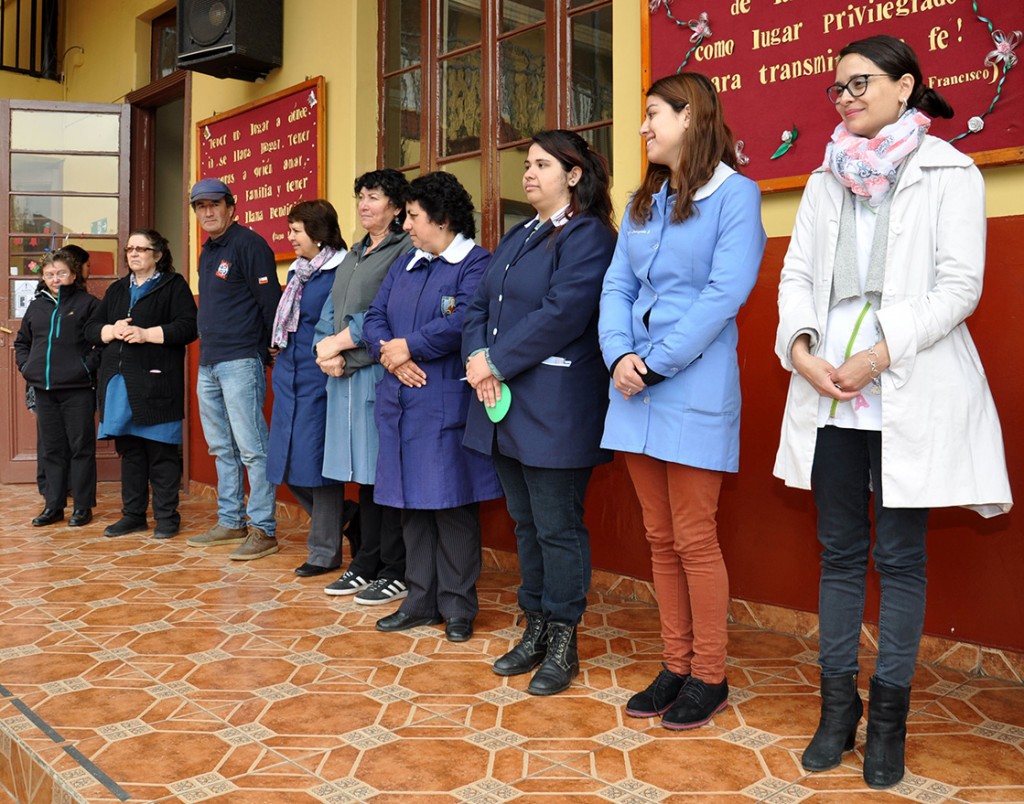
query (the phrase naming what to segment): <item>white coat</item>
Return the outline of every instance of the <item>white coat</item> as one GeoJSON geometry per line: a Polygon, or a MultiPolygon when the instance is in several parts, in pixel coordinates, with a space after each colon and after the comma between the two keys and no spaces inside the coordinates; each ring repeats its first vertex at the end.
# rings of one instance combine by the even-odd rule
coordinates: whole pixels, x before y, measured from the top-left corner
{"type": "MultiPolygon", "coordinates": [[[[983,180],[973,161],[942,140],[928,136],[905,169],[892,199],[882,300],[877,316],[892,362],[881,376],[882,412],[882,480],[887,508],[965,506],[987,517],[1007,512],[1012,504],[999,421],[981,361],[965,322],[979,302],[984,268],[986,224],[983,180]]],[[[844,187],[825,168],[812,173],[801,203],[780,279],[776,352],[785,368],[792,372],[774,471],[788,486],[809,489],[817,431],[818,394],[792,367],[789,350],[800,331],[810,331],[812,352],[820,350],[827,322],[844,187]]]]}

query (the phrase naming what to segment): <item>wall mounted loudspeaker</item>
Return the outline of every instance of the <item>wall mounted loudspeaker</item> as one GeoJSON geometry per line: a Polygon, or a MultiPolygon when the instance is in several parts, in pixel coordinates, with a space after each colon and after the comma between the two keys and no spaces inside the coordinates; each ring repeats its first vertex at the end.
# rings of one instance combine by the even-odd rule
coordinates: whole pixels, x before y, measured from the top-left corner
{"type": "Polygon", "coordinates": [[[178,67],[219,77],[253,81],[265,77],[270,71],[282,65],[282,40],[283,0],[177,0],[178,67]]]}

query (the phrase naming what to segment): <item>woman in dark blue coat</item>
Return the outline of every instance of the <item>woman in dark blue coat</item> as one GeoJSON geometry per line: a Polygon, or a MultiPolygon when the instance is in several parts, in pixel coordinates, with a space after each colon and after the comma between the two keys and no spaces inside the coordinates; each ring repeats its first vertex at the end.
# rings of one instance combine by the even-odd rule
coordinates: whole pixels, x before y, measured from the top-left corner
{"type": "Polygon", "coordinates": [[[408,594],[399,610],[377,622],[378,631],[396,631],[446,620],[446,638],[457,643],[470,639],[478,604],[475,584],[480,570],[479,502],[502,496],[491,460],[461,446],[472,393],[464,381],[460,351],[463,315],[491,256],[474,242],[475,226],[471,197],[452,174],[437,172],[413,180],[407,196],[405,228],[417,250],[396,259],[366,315],[363,330],[364,343],[386,371],[376,388],[375,418],[380,436],[374,499],[380,504],[402,509],[408,594]]]}
{"type": "Polygon", "coordinates": [[[289,271],[289,278],[276,313],[271,342],[275,357],[272,379],[274,397],[267,462],[267,479],[274,484],[286,483],[312,520],[307,538],[308,558],[294,572],[301,577],[315,576],[337,569],[341,562],[341,532],[343,525],[344,488],[342,483],[322,476],[327,408],[326,378],[316,362],[313,344],[316,324],[333,284],[334,270],[345,256],[346,245],[342,237],[336,211],[328,201],[319,199],[298,203],[290,209],[288,238],[297,256],[289,271]]]}
{"type": "Polygon", "coordinates": [[[557,129],[536,134],[526,159],[522,186],[538,215],[506,233],[466,315],[463,342],[467,378],[482,403],[471,407],[464,444],[493,457],[516,528],[522,582],[517,597],[527,623],[522,641],[493,664],[497,675],[523,674],[540,665],[528,688],[529,693],[546,696],[566,689],[579,669],[575,630],[584,612],[591,573],[589,535],[583,520],[583,502],[593,466],[612,458],[600,445],[606,408],[608,375],[601,357],[597,336],[598,307],[603,277],[615,246],[606,161],[576,133],[557,129]],[[504,392],[512,395],[506,416],[495,424],[485,412],[504,392]]]}

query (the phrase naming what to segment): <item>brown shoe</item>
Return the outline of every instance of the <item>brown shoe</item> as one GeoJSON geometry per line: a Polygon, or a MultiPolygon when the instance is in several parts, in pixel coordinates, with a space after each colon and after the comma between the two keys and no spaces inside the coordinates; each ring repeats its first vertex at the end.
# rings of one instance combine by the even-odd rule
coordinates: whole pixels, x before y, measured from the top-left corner
{"type": "Polygon", "coordinates": [[[243,544],[230,554],[229,558],[233,560],[254,560],[277,553],[280,549],[276,538],[268,536],[266,532],[259,528],[250,526],[248,530],[248,535],[243,544]]]}
{"type": "Polygon", "coordinates": [[[239,544],[245,541],[247,536],[247,527],[233,528],[226,528],[218,523],[206,532],[202,534],[190,537],[186,542],[187,546],[198,547],[203,547],[217,545],[239,544]]]}

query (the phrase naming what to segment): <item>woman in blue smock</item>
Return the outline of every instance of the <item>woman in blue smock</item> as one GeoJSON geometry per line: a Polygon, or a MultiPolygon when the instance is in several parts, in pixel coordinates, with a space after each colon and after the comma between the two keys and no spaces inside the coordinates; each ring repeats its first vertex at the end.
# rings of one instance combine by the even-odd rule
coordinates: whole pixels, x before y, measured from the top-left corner
{"type": "Polygon", "coordinates": [[[98,438],[113,438],[121,460],[122,518],[103,531],[109,538],[147,529],[150,485],[156,522],[154,538],[169,539],[180,531],[178,504],[182,470],[181,453],[184,411],[184,364],[186,345],[197,339],[196,306],[189,284],[175,270],[167,239],[152,229],[135,229],[130,235],[125,250],[129,274],[111,285],[86,327],[86,337],[95,344],[108,344],[102,353],[98,393],[100,420],[98,438]]]}
{"type": "Polygon", "coordinates": [[[323,198],[296,203],[288,213],[288,239],[296,254],[275,317],[271,339],[272,351],[275,355],[272,382],[274,396],[267,456],[267,480],[277,485],[285,483],[311,519],[307,539],[308,559],[293,571],[300,577],[317,576],[337,569],[341,562],[341,534],[344,523],[344,484],[322,475],[327,409],[326,377],[317,365],[313,349],[316,324],[334,281],[334,272],[347,253],[335,208],[323,198]]]}
{"type": "Polygon", "coordinates": [[[402,509],[408,594],[398,611],[378,621],[377,630],[394,631],[445,621],[449,641],[468,641],[478,609],[476,582],[480,569],[479,501],[502,496],[491,459],[461,445],[472,391],[464,380],[460,351],[464,312],[489,261],[490,253],[474,243],[475,225],[471,198],[453,175],[439,171],[413,180],[407,198],[405,227],[417,249],[394,262],[367,313],[363,330],[364,343],[387,371],[377,386],[375,416],[380,440],[374,497],[378,503],[402,509]]]}
{"type": "Polygon", "coordinates": [[[729,593],[727,572],[718,542],[716,516],[723,473],[738,471],[740,400],[736,315],[754,286],[766,240],[760,217],[760,192],[757,184],[737,174],[735,148],[712,81],[694,72],[659,79],[648,91],[642,133],[650,167],[621,224],[615,254],[604,280],[599,327],[603,356],[614,378],[602,446],[622,452],[637,493],[652,554],[652,571],[664,645],[664,667],[651,684],[627,702],[626,714],[637,717],[660,717],[665,728],[686,729],[702,726],[727,705],[728,685],[725,676],[729,593]]]}

